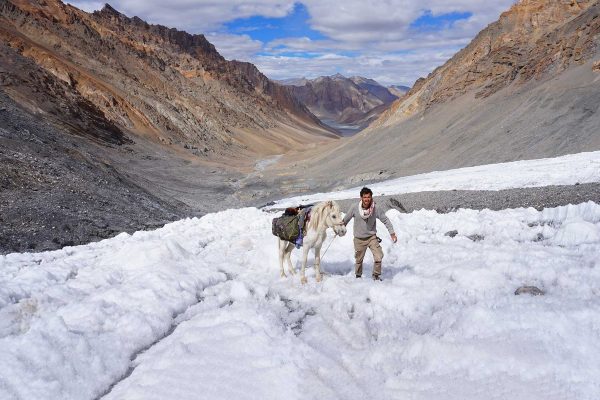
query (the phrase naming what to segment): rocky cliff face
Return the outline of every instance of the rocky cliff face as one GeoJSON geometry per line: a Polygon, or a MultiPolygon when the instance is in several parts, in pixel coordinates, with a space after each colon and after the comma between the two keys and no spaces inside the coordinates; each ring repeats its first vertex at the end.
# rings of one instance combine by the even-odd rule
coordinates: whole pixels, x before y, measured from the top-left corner
{"type": "Polygon", "coordinates": [[[289,80],[289,87],[297,98],[303,103],[317,116],[322,119],[332,121],[338,124],[353,125],[364,127],[381,113],[385,107],[398,98],[386,88],[373,80],[361,77],[355,77],[347,78],[339,74],[333,76],[321,77],[311,80],[289,80]]]}
{"type": "Polygon", "coordinates": [[[95,142],[109,145],[113,144],[120,145],[130,141],[119,127],[107,120],[100,109],[86,99],[71,85],[59,79],[39,66],[32,60],[22,56],[14,49],[0,43],[0,87],[8,94],[33,113],[42,115],[67,132],[76,136],[82,136],[95,142]],[[60,101],[53,101],[53,99],[60,99],[60,101]]]}
{"type": "Polygon", "coordinates": [[[328,133],[305,107],[293,98],[287,89],[271,82],[251,64],[226,61],[202,35],[195,35],[158,25],[151,25],[136,17],[129,18],[107,5],[100,11],[89,14],[56,0],[23,1],[15,0],[0,2],[0,40],[37,64],[73,89],[83,98],[97,107],[110,123],[132,133],[166,145],[189,150],[197,156],[209,159],[237,153],[246,149],[251,135],[260,135],[263,131],[275,129],[281,124],[299,120],[307,124],[318,135],[328,133]]]}
{"type": "Polygon", "coordinates": [[[600,5],[597,0],[521,0],[495,22],[479,33],[472,42],[443,65],[435,70],[426,78],[419,79],[407,95],[398,101],[372,125],[373,127],[390,125],[436,104],[447,102],[466,93],[472,93],[477,98],[485,98],[512,84],[517,85],[554,76],[574,65],[580,65],[594,57],[600,44],[600,5]]]}

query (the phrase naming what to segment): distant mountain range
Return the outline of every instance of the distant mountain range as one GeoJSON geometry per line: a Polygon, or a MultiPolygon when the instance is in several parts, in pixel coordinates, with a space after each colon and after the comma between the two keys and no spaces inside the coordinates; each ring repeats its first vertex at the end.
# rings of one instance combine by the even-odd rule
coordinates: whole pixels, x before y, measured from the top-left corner
{"type": "Polygon", "coordinates": [[[347,78],[340,74],[336,74],[332,76],[324,76],[313,79],[299,78],[293,78],[279,81],[279,83],[286,85],[297,99],[308,107],[310,111],[323,121],[337,127],[350,126],[357,130],[361,130],[380,115],[391,103],[406,92],[396,88],[388,89],[374,80],[357,76],[347,78]]]}
{"type": "Polygon", "coordinates": [[[549,0],[520,0],[480,33],[463,49],[425,78],[418,79],[409,92],[397,100],[362,132],[321,155],[310,154],[304,165],[303,176],[312,176],[315,182],[328,182],[335,187],[371,180],[482,164],[549,157],[600,149],[600,2],[596,0],[561,1],[549,0]],[[343,171],[344,176],[331,179],[329,171],[343,171]]]}

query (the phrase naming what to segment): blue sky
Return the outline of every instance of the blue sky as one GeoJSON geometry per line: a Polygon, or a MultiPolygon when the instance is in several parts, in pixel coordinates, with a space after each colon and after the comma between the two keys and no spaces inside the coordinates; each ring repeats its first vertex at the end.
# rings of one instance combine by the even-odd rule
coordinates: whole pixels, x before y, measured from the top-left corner
{"type": "MultiPolygon", "coordinates": [[[[498,19],[500,14],[514,4],[515,0],[492,0],[484,2],[479,0],[386,0],[371,2],[360,0],[305,0],[301,1],[287,0],[172,0],[167,4],[161,0],[116,0],[110,3],[114,8],[131,17],[135,15],[149,22],[205,35],[226,58],[250,61],[269,77],[275,79],[302,77],[311,78],[338,73],[348,76],[359,75],[374,79],[385,85],[396,84],[411,86],[418,77],[425,76],[467,44],[486,25],[498,19]]],[[[69,2],[87,11],[101,8],[104,4],[95,0],[73,0],[69,2]]]]}
{"type": "Polygon", "coordinates": [[[467,20],[474,15],[470,12],[453,12],[437,15],[432,14],[431,10],[424,10],[422,15],[410,24],[410,28],[417,30],[428,30],[434,32],[450,29],[455,22],[462,20],[467,20]]]}
{"type": "Polygon", "coordinates": [[[256,16],[241,18],[226,22],[223,27],[225,32],[232,34],[246,34],[252,39],[261,41],[267,43],[276,39],[281,39],[289,37],[306,37],[312,40],[321,40],[327,38],[319,32],[312,29],[308,23],[310,16],[306,7],[300,3],[295,3],[292,11],[283,17],[276,18],[272,17],[256,16]]]}

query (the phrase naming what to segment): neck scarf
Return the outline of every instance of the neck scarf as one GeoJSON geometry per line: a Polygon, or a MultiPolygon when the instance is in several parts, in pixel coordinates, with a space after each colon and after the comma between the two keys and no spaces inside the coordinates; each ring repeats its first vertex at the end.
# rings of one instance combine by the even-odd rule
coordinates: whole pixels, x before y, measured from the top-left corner
{"type": "Polygon", "coordinates": [[[375,202],[373,199],[370,206],[367,210],[362,207],[362,202],[363,201],[359,200],[359,206],[358,204],[359,214],[362,219],[368,219],[373,213],[375,206],[375,202]]]}

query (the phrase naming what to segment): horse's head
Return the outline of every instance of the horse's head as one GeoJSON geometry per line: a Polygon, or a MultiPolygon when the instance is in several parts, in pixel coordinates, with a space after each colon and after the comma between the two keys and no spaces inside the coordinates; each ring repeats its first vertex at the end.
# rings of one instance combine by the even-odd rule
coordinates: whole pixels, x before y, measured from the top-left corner
{"type": "Polygon", "coordinates": [[[335,201],[328,201],[325,208],[325,221],[327,226],[333,229],[336,234],[340,236],[344,236],[347,231],[345,226],[343,220],[339,206],[335,201]]]}

